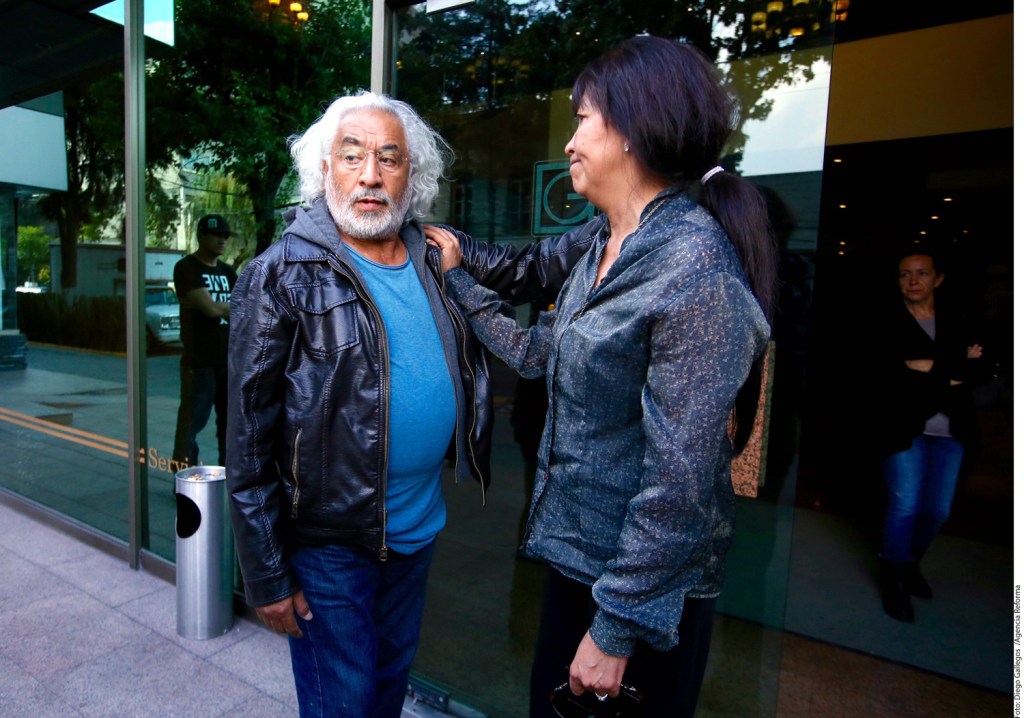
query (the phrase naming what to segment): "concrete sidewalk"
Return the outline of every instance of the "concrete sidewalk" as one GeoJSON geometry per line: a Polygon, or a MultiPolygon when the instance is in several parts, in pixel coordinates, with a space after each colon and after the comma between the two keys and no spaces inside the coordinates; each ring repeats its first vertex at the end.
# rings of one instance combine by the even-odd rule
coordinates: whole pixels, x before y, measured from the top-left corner
{"type": "Polygon", "coordinates": [[[0,713],[7,717],[69,716],[290,716],[298,714],[286,640],[243,618],[236,619],[233,629],[221,637],[204,641],[183,639],[176,634],[175,586],[145,572],[132,570],[126,563],[0,503],[0,666],[0,713]]]}
{"type": "MultiPolygon", "coordinates": [[[[41,718],[70,716],[176,718],[184,716],[266,718],[298,715],[286,638],[272,633],[250,618],[236,617],[232,630],[220,637],[204,641],[183,639],[176,634],[176,587],[149,573],[132,570],[127,563],[12,508],[0,498],[0,714],[6,718],[41,718]]],[[[402,716],[436,716],[440,713],[409,701],[402,716]]]]}

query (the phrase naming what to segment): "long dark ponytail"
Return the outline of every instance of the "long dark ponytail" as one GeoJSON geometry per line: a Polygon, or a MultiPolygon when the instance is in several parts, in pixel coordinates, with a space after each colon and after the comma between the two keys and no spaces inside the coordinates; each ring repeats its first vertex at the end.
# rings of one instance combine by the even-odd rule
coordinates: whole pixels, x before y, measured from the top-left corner
{"type": "Polygon", "coordinates": [[[776,247],[769,220],[767,208],[763,196],[754,185],[739,176],[723,171],[711,176],[701,185],[697,198],[723,227],[735,247],[751,288],[767,318],[771,321],[773,315],[777,280],[777,260],[776,247]]]}

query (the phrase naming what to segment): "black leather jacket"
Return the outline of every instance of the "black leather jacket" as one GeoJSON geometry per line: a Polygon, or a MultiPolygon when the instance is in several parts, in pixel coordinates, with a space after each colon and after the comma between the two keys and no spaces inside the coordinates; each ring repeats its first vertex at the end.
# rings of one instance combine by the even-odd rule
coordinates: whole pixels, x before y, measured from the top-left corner
{"type": "MultiPolygon", "coordinates": [[[[387,558],[384,502],[388,457],[388,348],[382,317],[349,257],[323,201],[297,211],[281,240],[252,261],[241,274],[232,293],[228,381],[227,474],[232,523],[249,604],[266,606],[300,590],[287,556],[296,544],[345,544],[366,546],[387,558]]],[[[445,294],[439,252],[426,244],[419,224],[409,222],[400,233],[426,291],[456,389],[457,421],[455,437],[456,479],[475,478],[484,490],[489,480],[490,435],[493,419],[486,354],[445,294]]],[[[554,295],[589,242],[555,240],[521,249],[477,245],[460,233],[468,261],[514,302],[554,295]]]]}

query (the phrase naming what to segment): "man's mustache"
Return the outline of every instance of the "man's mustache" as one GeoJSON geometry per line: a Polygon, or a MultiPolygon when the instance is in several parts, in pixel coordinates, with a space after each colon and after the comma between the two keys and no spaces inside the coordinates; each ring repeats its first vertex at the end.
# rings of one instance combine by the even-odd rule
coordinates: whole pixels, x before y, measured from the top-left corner
{"type": "Polygon", "coordinates": [[[365,198],[370,198],[378,200],[382,202],[387,206],[392,205],[392,199],[389,194],[382,190],[368,188],[354,191],[349,197],[350,203],[354,204],[359,201],[365,198]]]}

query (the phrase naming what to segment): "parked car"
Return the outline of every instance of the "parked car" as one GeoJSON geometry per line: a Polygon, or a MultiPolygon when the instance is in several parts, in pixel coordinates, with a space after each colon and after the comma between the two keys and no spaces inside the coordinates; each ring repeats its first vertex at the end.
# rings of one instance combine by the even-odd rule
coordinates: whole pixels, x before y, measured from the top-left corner
{"type": "Polygon", "coordinates": [[[180,307],[175,291],[166,285],[146,287],[145,296],[145,318],[147,333],[147,346],[153,350],[167,346],[181,346],[180,329],[180,307]]]}

